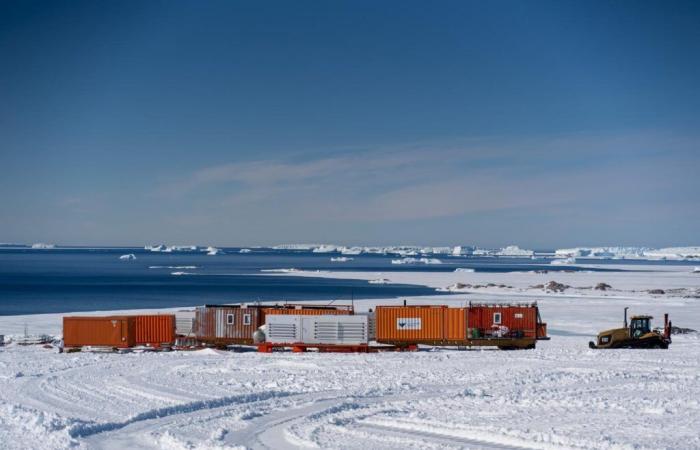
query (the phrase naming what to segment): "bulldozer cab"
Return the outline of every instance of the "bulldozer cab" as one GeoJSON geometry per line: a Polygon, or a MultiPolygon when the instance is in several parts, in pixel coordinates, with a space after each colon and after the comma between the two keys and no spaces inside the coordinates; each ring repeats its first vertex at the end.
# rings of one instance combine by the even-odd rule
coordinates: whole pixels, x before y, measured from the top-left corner
{"type": "Polygon", "coordinates": [[[671,323],[668,319],[668,314],[664,314],[664,327],[663,332],[651,329],[651,324],[652,316],[644,315],[632,316],[630,321],[627,320],[627,312],[628,308],[624,308],[624,320],[622,328],[611,329],[603,331],[598,334],[596,343],[593,341],[589,342],[589,348],[596,349],[627,348],[652,348],[667,349],[671,342],[671,323]]]}
{"type": "Polygon", "coordinates": [[[644,335],[651,332],[651,320],[654,317],[648,316],[635,316],[631,318],[630,327],[630,337],[635,339],[639,338],[644,335]]]}

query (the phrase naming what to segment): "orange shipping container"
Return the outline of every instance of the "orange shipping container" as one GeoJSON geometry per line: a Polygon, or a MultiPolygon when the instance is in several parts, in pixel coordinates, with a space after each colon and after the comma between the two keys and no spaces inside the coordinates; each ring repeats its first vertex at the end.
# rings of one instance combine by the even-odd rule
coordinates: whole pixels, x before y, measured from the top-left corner
{"type": "MultiPolygon", "coordinates": [[[[376,341],[406,342],[429,341],[443,340],[445,335],[444,316],[447,306],[376,306],[376,341]]],[[[449,327],[454,334],[454,327],[449,327]]]]}
{"type": "Polygon", "coordinates": [[[175,328],[175,315],[164,314],[162,315],[141,315],[135,316],[135,332],[136,334],[135,341],[137,345],[146,345],[159,346],[162,344],[170,344],[174,343],[176,335],[175,328]]]}
{"type": "Polygon", "coordinates": [[[381,343],[398,344],[415,344],[420,343],[434,345],[493,345],[505,348],[512,347],[526,348],[533,344],[535,339],[546,338],[546,327],[540,322],[537,305],[515,305],[485,304],[451,308],[444,305],[414,306],[376,306],[376,340],[381,343]]]}
{"type": "Polygon", "coordinates": [[[63,324],[64,346],[69,347],[96,346],[103,346],[125,348],[134,346],[135,342],[135,321],[133,316],[101,316],[89,317],[84,316],[80,317],[63,317],[63,324]]]}

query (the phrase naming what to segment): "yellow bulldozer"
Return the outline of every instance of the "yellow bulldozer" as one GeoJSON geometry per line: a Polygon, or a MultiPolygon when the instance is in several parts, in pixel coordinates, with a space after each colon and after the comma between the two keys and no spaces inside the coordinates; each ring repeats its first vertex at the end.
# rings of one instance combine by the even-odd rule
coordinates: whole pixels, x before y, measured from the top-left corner
{"type": "Polygon", "coordinates": [[[624,327],[602,331],[597,336],[597,342],[590,341],[588,346],[592,349],[637,348],[667,349],[671,342],[671,323],[668,318],[668,314],[664,314],[664,326],[663,330],[651,329],[651,321],[654,317],[647,315],[640,315],[632,316],[628,325],[627,314],[628,306],[624,310],[624,327]]]}

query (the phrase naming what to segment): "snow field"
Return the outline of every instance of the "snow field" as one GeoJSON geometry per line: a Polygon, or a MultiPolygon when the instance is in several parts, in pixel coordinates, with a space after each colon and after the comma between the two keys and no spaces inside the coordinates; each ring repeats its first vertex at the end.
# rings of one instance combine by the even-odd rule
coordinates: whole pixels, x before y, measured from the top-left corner
{"type": "Polygon", "coordinates": [[[579,337],[558,337],[532,351],[460,350],[442,349],[414,353],[346,354],[237,353],[212,351],[129,354],[58,354],[40,347],[8,347],[0,355],[5,388],[0,395],[0,438],[4,448],[63,448],[70,446],[97,448],[223,448],[242,446],[250,448],[306,446],[326,448],[444,448],[474,446],[485,448],[700,448],[700,433],[696,427],[700,416],[700,357],[697,337],[678,337],[670,350],[626,351],[590,351],[579,337]]]}
{"type": "MultiPolygon", "coordinates": [[[[223,352],[212,350],[190,352],[113,354],[60,354],[40,346],[22,347],[12,344],[0,349],[0,448],[172,448],[179,449],[230,448],[370,448],[687,449],[700,448],[700,340],[697,333],[676,336],[669,350],[590,350],[586,344],[598,330],[621,326],[623,307],[630,306],[630,313],[649,313],[655,316],[654,325],[661,326],[663,312],[669,312],[675,325],[700,329],[700,300],[687,293],[700,287],[698,275],[674,268],[657,271],[644,267],[645,271],[609,273],[393,273],[335,273],[331,276],[364,279],[388,278],[391,282],[422,283],[437,287],[456,282],[478,284],[502,282],[513,289],[485,288],[454,296],[408,298],[408,303],[463,304],[469,301],[537,300],[553,340],[540,342],[536,350],[520,351],[431,349],[410,353],[347,354],[223,352]],[[602,281],[614,286],[612,291],[572,289],[559,294],[526,288],[549,279],[575,286],[589,286],[602,281]],[[654,287],[672,293],[654,296],[645,291],[654,287]]],[[[31,332],[60,333],[60,315],[0,318],[0,333],[20,334],[26,320],[31,332]]],[[[387,301],[356,301],[360,311],[387,301]]]]}

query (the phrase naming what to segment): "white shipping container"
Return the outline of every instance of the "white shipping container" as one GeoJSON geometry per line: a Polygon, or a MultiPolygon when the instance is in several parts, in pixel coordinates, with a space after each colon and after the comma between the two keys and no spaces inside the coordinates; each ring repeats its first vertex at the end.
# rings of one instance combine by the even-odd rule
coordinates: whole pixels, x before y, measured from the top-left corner
{"type": "Polygon", "coordinates": [[[274,344],[291,344],[295,343],[312,344],[343,345],[359,345],[368,344],[371,336],[370,331],[370,319],[368,315],[266,315],[266,342],[274,344]]]}
{"type": "Polygon", "coordinates": [[[176,319],[176,334],[184,336],[190,336],[194,334],[195,310],[182,310],[175,313],[176,319]]]}

